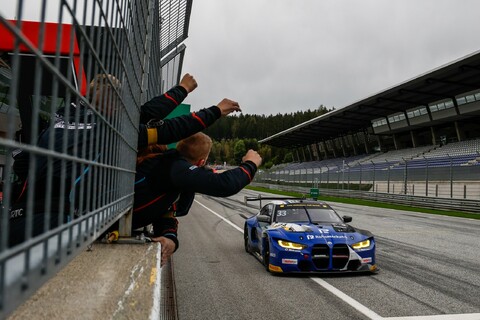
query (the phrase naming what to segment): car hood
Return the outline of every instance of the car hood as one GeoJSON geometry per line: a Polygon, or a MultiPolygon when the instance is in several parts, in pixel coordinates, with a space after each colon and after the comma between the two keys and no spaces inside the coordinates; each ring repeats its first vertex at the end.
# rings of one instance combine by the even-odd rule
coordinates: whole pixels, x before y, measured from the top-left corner
{"type": "Polygon", "coordinates": [[[274,223],[267,228],[267,231],[271,236],[302,243],[306,243],[310,242],[317,243],[353,243],[364,240],[373,235],[370,232],[362,230],[358,230],[347,224],[307,224],[285,223],[274,223]]]}

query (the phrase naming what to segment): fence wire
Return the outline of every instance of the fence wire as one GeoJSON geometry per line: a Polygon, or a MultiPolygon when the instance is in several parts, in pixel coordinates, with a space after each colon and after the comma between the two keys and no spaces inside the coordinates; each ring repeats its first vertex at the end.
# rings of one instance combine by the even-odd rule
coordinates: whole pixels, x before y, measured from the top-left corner
{"type": "Polygon", "coordinates": [[[140,105],[179,82],[185,49],[181,42],[187,38],[192,0],[59,0],[25,1],[19,0],[1,4],[0,16],[0,174],[2,182],[0,228],[0,319],[12,311],[43,283],[92,242],[132,207],[140,105]]]}

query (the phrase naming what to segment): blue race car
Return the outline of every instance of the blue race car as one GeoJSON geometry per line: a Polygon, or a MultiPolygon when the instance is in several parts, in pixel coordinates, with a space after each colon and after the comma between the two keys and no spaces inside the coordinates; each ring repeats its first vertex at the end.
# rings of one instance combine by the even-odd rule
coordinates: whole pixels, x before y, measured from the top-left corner
{"type": "Polygon", "coordinates": [[[341,217],[326,203],[314,200],[283,198],[256,198],[246,197],[245,201],[269,200],[268,204],[262,207],[258,214],[247,219],[244,228],[244,243],[246,252],[250,253],[263,263],[267,271],[274,273],[320,273],[343,272],[377,272],[375,257],[375,238],[369,231],[357,229],[347,224],[353,220],[348,216],[341,217]]]}

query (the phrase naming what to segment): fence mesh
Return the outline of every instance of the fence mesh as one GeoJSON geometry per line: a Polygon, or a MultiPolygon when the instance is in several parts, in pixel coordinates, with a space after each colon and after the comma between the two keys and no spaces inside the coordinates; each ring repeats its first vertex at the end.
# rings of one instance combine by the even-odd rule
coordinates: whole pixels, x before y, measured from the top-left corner
{"type": "Polygon", "coordinates": [[[0,171],[2,181],[2,204],[0,220],[0,319],[21,303],[45,281],[93,241],[132,207],[139,118],[141,104],[179,82],[185,48],[181,43],[188,35],[188,23],[192,4],[192,0],[109,0],[72,0],[18,1],[5,2],[0,10],[0,171]]]}

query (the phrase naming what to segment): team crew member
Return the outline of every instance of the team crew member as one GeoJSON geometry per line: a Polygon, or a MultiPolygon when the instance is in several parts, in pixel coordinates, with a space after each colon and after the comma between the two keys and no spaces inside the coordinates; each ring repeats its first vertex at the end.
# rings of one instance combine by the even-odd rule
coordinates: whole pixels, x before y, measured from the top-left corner
{"type": "Polygon", "coordinates": [[[200,132],[179,142],[176,150],[169,150],[162,153],[152,154],[140,157],[137,166],[137,181],[135,189],[135,195],[133,217],[133,230],[152,224],[154,229],[154,241],[159,241],[158,237],[164,237],[173,241],[170,245],[162,242],[162,263],[178,248],[177,231],[177,216],[187,215],[196,193],[220,197],[226,197],[236,194],[251,182],[262,160],[259,154],[253,150],[249,150],[243,158],[241,164],[236,168],[217,173],[205,166],[212,144],[211,138],[200,132]]]}
{"type": "MultiPolygon", "coordinates": [[[[93,196],[88,197],[79,187],[86,186],[93,169],[78,162],[68,161],[53,157],[50,172],[48,166],[48,157],[40,155],[36,155],[36,170],[35,183],[28,183],[29,153],[18,149],[14,154],[14,170],[22,182],[22,186],[12,202],[11,213],[9,217],[9,246],[24,242],[26,223],[25,217],[27,192],[34,190],[33,225],[33,236],[43,233],[47,199],[50,196],[50,229],[58,225],[59,215],[65,222],[105,204],[93,204],[93,196]],[[48,178],[52,181],[52,188],[48,195],[46,194],[48,178]]],[[[186,74],[179,85],[160,96],[154,98],[142,106],[139,127],[138,148],[154,143],[168,144],[186,137],[211,125],[219,118],[235,111],[240,111],[239,103],[226,99],[222,100],[218,105],[189,114],[166,120],[160,119],[167,115],[198,86],[192,75],[186,74]]],[[[40,134],[37,146],[43,149],[52,149],[57,152],[100,163],[107,163],[104,144],[106,140],[96,135],[105,132],[106,125],[85,102],[81,102],[60,109],[56,112],[54,122],[40,134]],[[53,149],[49,144],[53,139],[53,149]]],[[[109,75],[98,75],[90,84],[89,96],[93,107],[107,120],[114,119],[119,106],[118,96],[119,84],[117,79],[109,75]]]]}

